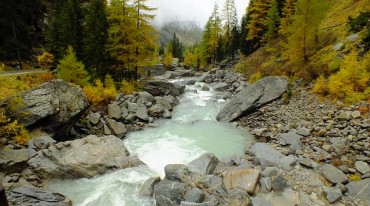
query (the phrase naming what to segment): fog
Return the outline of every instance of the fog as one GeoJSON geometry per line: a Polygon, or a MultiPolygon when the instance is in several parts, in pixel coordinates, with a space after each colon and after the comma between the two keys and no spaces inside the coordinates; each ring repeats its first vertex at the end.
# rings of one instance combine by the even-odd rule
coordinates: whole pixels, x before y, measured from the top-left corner
{"type": "MultiPolygon", "coordinates": [[[[215,0],[149,0],[148,5],[159,9],[155,13],[156,17],[153,24],[160,25],[166,22],[173,21],[193,21],[203,28],[208,19],[212,12],[214,6],[215,0]]],[[[245,13],[246,7],[248,6],[249,0],[235,0],[235,4],[237,8],[238,18],[239,20],[245,13]]],[[[225,0],[216,0],[218,4],[221,12],[223,7],[225,0]]]]}

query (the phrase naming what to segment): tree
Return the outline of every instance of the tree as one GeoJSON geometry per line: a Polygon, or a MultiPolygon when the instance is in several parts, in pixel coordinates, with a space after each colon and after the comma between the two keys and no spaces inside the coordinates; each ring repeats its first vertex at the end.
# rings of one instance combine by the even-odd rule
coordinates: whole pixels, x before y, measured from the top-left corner
{"type": "Polygon", "coordinates": [[[281,19],[279,31],[279,34],[284,35],[286,35],[288,31],[288,27],[292,22],[292,18],[291,18],[294,14],[295,11],[294,6],[297,0],[286,0],[282,9],[281,19]]]}
{"type": "Polygon", "coordinates": [[[183,46],[181,42],[179,40],[175,32],[173,35],[173,38],[170,43],[172,48],[171,50],[172,52],[173,57],[177,58],[181,61],[183,61],[183,46]]]}
{"type": "Polygon", "coordinates": [[[253,50],[253,46],[251,41],[247,40],[246,36],[247,36],[248,31],[247,24],[248,26],[249,16],[247,12],[242,18],[241,22],[241,26],[239,38],[239,48],[242,53],[242,54],[247,55],[251,54],[253,50]]]}
{"type": "Polygon", "coordinates": [[[287,50],[285,53],[291,61],[296,62],[301,62],[306,63],[309,57],[315,50],[318,43],[318,37],[319,27],[322,17],[323,13],[323,9],[322,2],[318,0],[298,0],[296,6],[296,11],[293,17],[293,20],[288,38],[287,50]]]}
{"type": "Polygon", "coordinates": [[[90,75],[97,77],[101,77],[105,76],[107,72],[105,67],[108,58],[106,53],[108,36],[108,27],[109,29],[107,9],[105,0],[92,0],[88,6],[87,9],[85,24],[84,49],[84,62],[90,75]]]}
{"type": "Polygon", "coordinates": [[[266,33],[264,35],[265,41],[269,43],[270,42],[277,37],[278,33],[280,20],[279,16],[278,5],[277,0],[273,0],[271,4],[271,7],[267,14],[267,18],[265,22],[265,25],[267,29],[266,33]]]}
{"type": "Polygon", "coordinates": [[[66,54],[63,59],[62,58],[57,66],[58,71],[56,77],[72,83],[82,86],[84,86],[88,84],[89,79],[87,71],[86,71],[83,63],[77,60],[76,54],[74,52],[72,47],[68,46],[66,54]]]}
{"type": "Polygon", "coordinates": [[[233,54],[235,50],[231,50],[232,39],[234,34],[232,33],[234,28],[237,27],[238,22],[237,18],[237,14],[234,0],[226,0],[222,13],[223,27],[223,39],[225,50],[225,55],[229,56],[233,55],[233,54]]]}
{"type": "Polygon", "coordinates": [[[82,5],[80,0],[57,0],[54,6],[53,13],[51,14],[52,18],[50,22],[46,37],[47,43],[47,49],[53,53],[57,58],[61,58],[69,45],[71,45],[75,50],[78,58],[82,59],[83,55],[83,28],[82,24],[84,21],[84,17],[82,9],[82,5]]]}
{"type": "Polygon", "coordinates": [[[261,44],[261,42],[263,35],[266,31],[266,27],[265,23],[267,14],[270,8],[270,7],[272,0],[251,0],[247,9],[247,12],[250,18],[247,25],[248,31],[246,39],[252,42],[253,42],[253,49],[254,49],[258,48],[261,44]]]}
{"type": "Polygon", "coordinates": [[[220,41],[221,33],[222,30],[221,25],[221,19],[219,14],[217,2],[215,4],[212,15],[211,16],[211,30],[210,34],[209,43],[208,44],[211,49],[213,53],[211,58],[212,62],[216,61],[219,57],[220,54],[218,52],[220,49],[219,45],[220,41]]]}

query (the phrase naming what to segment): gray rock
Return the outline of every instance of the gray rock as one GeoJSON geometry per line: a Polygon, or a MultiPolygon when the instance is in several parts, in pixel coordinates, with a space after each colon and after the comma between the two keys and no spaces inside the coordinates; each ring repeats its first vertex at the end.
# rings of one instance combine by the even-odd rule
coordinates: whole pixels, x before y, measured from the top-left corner
{"type": "Polygon", "coordinates": [[[128,103],[128,108],[127,106],[129,113],[136,113],[138,109],[138,104],[137,103],[129,102],[128,103]]]}
{"type": "Polygon", "coordinates": [[[343,49],[344,47],[344,43],[341,42],[337,44],[332,48],[334,51],[339,51],[343,49]]]}
{"type": "Polygon", "coordinates": [[[357,199],[357,198],[362,200],[365,201],[366,204],[370,205],[370,179],[365,179],[363,180],[357,181],[353,181],[346,185],[348,187],[348,191],[347,195],[351,196],[357,199]]]}
{"type": "Polygon", "coordinates": [[[181,201],[180,206],[214,206],[218,204],[214,201],[210,201],[199,203],[193,202],[181,201]]]}
{"type": "Polygon", "coordinates": [[[300,128],[297,132],[298,135],[301,135],[306,137],[310,135],[310,130],[309,129],[302,127],[304,128],[300,128]]]}
{"type": "Polygon", "coordinates": [[[252,132],[252,134],[254,134],[258,136],[261,136],[263,133],[264,132],[268,129],[266,128],[260,128],[258,129],[254,129],[252,132]]]}
{"type": "Polygon", "coordinates": [[[129,112],[127,108],[125,107],[121,107],[122,118],[126,119],[125,118],[129,115],[129,112]]]}
{"type": "Polygon", "coordinates": [[[342,197],[342,191],[340,189],[332,188],[325,188],[323,189],[325,196],[326,194],[327,200],[331,203],[333,203],[341,199],[342,197]]]}
{"type": "Polygon", "coordinates": [[[280,137],[279,144],[283,146],[290,145],[291,145],[290,149],[295,153],[298,151],[301,151],[302,147],[301,136],[296,133],[298,132],[294,131],[292,131],[281,135],[280,137]]]}
{"type": "Polygon", "coordinates": [[[283,155],[275,149],[268,145],[264,143],[257,143],[252,146],[252,151],[251,149],[252,154],[254,154],[262,166],[277,166],[280,164],[281,160],[283,157],[283,155]]]}
{"type": "Polygon", "coordinates": [[[272,188],[275,192],[280,191],[286,188],[287,185],[286,182],[285,178],[281,176],[277,176],[277,177],[272,178],[272,188]]]}
{"type": "Polygon", "coordinates": [[[203,91],[210,91],[210,89],[207,85],[203,85],[201,89],[203,91]]]}
{"type": "Polygon", "coordinates": [[[187,166],[182,164],[168,164],[170,165],[166,165],[164,169],[165,171],[165,178],[169,180],[177,181],[181,181],[185,175],[186,175],[190,172],[187,166]]]}
{"type": "Polygon", "coordinates": [[[152,177],[145,181],[145,183],[141,186],[140,193],[139,191],[140,196],[147,197],[152,197],[154,192],[154,188],[155,184],[156,184],[161,180],[160,177],[152,177]]]}
{"type": "Polygon", "coordinates": [[[162,195],[155,195],[156,204],[160,206],[176,206],[179,205],[175,203],[175,202],[168,198],[162,195]]]}
{"type": "Polygon", "coordinates": [[[346,36],[347,41],[353,42],[357,41],[358,37],[358,34],[353,34],[351,35],[347,37],[346,36]]]}
{"type": "Polygon", "coordinates": [[[118,120],[119,119],[122,117],[121,109],[119,105],[118,106],[117,102],[115,102],[113,103],[108,105],[108,116],[109,118],[118,120]]]}
{"type": "Polygon", "coordinates": [[[356,119],[360,117],[361,117],[361,115],[360,111],[355,111],[351,113],[352,118],[356,119]]]}
{"type": "Polygon", "coordinates": [[[201,174],[206,175],[212,174],[219,162],[218,158],[214,155],[210,153],[207,153],[196,159],[192,161],[188,164],[189,169],[194,172],[197,172],[201,174]]]}
{"type": "Polygon", "coordinates": [[[92,113],[88,115],[87,118],[90,122],[94,125],[98,124],[101,117],[102,116],[98,113],[92,113]]]}
{"type": "Polygon", "coordinates": [[[164,106],[161,104],[156,104],[151,107],[150,108],[148,111],[149,115],[156,117],[158,117],[162,116],[162,115],[165,111],[164,106]]]}
{"type": "Polygon", "coordinates": [[[23,170],[27,164],[27,161],[31,158],[36,155],[36,151],[31,149],[22,149],[18,150],[6,149],[2,149],[0,152],[0,171],[8,174],[9,173],[19,172],[23,170]]]}
{"type": "Polygon", "coordinates": [[[136,98],[136,103],[140,105],[144,105],[148,103],[149,102],[153,102],[155,99],[150,93],[146,92],[139,92],[136,98]]]}
{"type": "Polygon", "coordinates": [[[32,139],[28,141],[28,148],[31,149],[38,151],[39,150],[48,148],[50,145],[56,143],[56,141],[52,138],[49,136],[44,136],[40,137],[37,137],[32,139]]]}
{"type": "Polygon", "coordinates": [[[151,80],[147,82],[146,86],[144,86],[144,90],[148,92],[154,96],[161,96],[168,95],[177,96],[181,95],[184,91],[185,90],[185,86],[182,86],[176,85],[173,83],[163,80],[151,80]]]}
{"type": "Polygon", "coordinates": [[[163,114],[163,118],[168,119],[170,119],[172,117],[172,113],[170,111],[166,110],[165,110],[163,114]]]}
{"type": "Polygon", "coordinates": [[[355,167],[357,171],[358,171],[362,174],[364,175],[365,174],[370,172],[370,168],[368,164],[366,162],[360,161],[356,161],[355,163],[355,167]]]}
{"type": "Polygon", "coordinates": [[[265,77],[256,83],[248,86],[240,92],[223,107],[217,116],[217,121],[232,121],[240,117],[249,113],[263,105],[278,98],[287,91],[288,83],[286,79],[279,77],[265,77]]]}
{"type": "Polygon", "coordinates": [[[11,97],[0,103],[0,107],[5,108],[7,112],[7,116],[19,120],[17,121],[27,127],[36,125],[42,127],[43,130],[53,134],[53,138],[57,140],[62,140],[65,136],[67,129],[79,119],[89,106],[87,99],[80,87],[74,86],[62,80],[53,80],[43,84],[33,89],[16,96],[11,97]],[[14,101],[22,103],[14,109],[14,101]],[[48,120],[43,122],[44,119],[48,120]]]}
{"type": "Polygon", "coordinates": [[[178,105],[180,103],[177,98],[174,97],[169,95],[167,95],[163,97],[163,101],[166,101],[167,102],[172,106],[178,105]]]}
{"type": "Polygon", "coordinates": [[[246,191],[251,194],[254,194],[257,185],[260,177],[260,171],[255,169],[233,169],[229,171],[228,171],[224,177],[223,181],[226,189],[229,190],[237,188],[242,189],[246,191]]]}
{"type": "Polygon", "coordinates": [[[175,68],[175,70],[173,72],[174,76],[177,77],[190,77],[194,76],[194,72],[191,70],[184,69],[183,67],[178,67],[180,68],[175,68]]]}
{"type": "Polygon", "coordinates": [[[184,82],[184,84],[189,85],[194,85],[196,82],[197,81],[196,78],[188,78],[190,79],[185,79],[184,82]]]}
{"type": "Polygon", "coordinates": [[[211,85],[215,91],[225,91],[229,86],[230,85],[224,82],[219,82],[221,83],[212,83],[211,85]]]}
{"type": "Polygon", "coordinates": [[[179,205],[184,198],[184,196],[187,190],[187,186],[185,183],[181,183],[173,181],[167,179],[163,179],[163,180],[156,184],[154,188],[154,196],[156,200],[157,205],[172,205],[168,203],[168,200],[176,205],[179,205]],[[162,197],[160,196],[164,197],[166,198],[160,198],[162,197]]]}
{"type": "Polygon", "coordinates": [[[203,202],[205,196],[203,191],[197,188],[193,188],[186,192],[184,199],[185,197],[185,201],[190,202],[200,203],[203,202]]]}
{"type": "Polygon", "coordinates": [[[104,135],[112,135],[112,133],[108,126],[105,124],[104,123],[103,131],[104,135]]]}
{"type": "Polygon", "coordinates": [[[264,177],[272,177],[277,175],[277,172],[275,167],[267,167],[263,170],[262,175],[264,177]]]}
{"type": "Polygon", "coordinates": [[[272,206],[270,202],[267,200],[263,198],[259,197],[253,197],[255,198],[251,198],[252,204],[254,206],[272,206]]]}
{"type": "Polygon", "coordinates": [[[208,79],[210,79],[212,75],[211,76],[210,72],[207,72],[205,73],[200,77],[198,79],[199,82],[204,82],[208,79]]]}
{"type": "Polygon", "coordinates": [[[351,119],[351,114],[348,112],[343,112],[341,113],[337,116],[337,119],[340,121],[347,121],[351,119]]]}
{"type": "Polygon", "coordinates": [[[72,202],[64,196],[63,195],[58,193],[54,193],[45,189],[38,188],[27,186],[22,186],[7,192],[7,198],[10,205],[19,205],[46,206],[72,206],[72,202]]]}
{"type": "Polygon", "coordinates": [[[334,166],[330,164],[327,164],[322,167],[322,173],[326,179],[330,181],[330,182],[335,184],[340,183],[347,183],[348,181],[348,179],[346,175],[340,170],[334,166]]]}
{"type": "Polygon", "coordinates": [[[144,106],[139,106],[137,111],[136,114],[136,115],[140,120],[147,121],[149,120],[148,112],[146,107],[144,106]]]}
{"type": "Polygon", "coordinates": [[[116,136],[120,138],[124,137],[126,133],[127,132],[126,127],[123,123],[119,122],[114,121],[116,120],[108,119],[107,122],[107,124],[111,132],[116,136]]]}
{"type": "Polygon", "coordinates": [[[49,146],[49,148],[39,151],[36,156],[32,157],[28,162],[31,168],[41,177],[47,179],[52,178],[69,179],[74,178],[93,177],[111,171],[118,169],[123,169],[139,165],[144,164],[135,157],[130,158],[128,157],[129,153],[122,140],[114,136],[107,136],[99,137],[91,135],[81,139],[72,141],[62,142],[49,146]]]}

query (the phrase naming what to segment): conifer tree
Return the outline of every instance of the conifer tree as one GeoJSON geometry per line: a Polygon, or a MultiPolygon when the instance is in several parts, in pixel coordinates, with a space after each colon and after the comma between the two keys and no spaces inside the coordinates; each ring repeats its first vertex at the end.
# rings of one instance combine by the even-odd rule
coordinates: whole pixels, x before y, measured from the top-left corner
{"type": "Polygon", "coordinates": [[[250,41],[248,41],[246,37],[248,32],[248,28],[247,27],[249,19],[249,15],[247,14],[246,14],[242,17],[241,21],[241,25],[239,39],[239,48],[242,53],[242,54],[247,55],[251,54],[253,45],[252,44],[250,41]]]}
{"type": "Polygon", "coordinates": [[[268,11],[269,11],[272,0],[251,0],[249,5],[247,9],[247,12],[250,18],[247,25],[248,31],[246,39],[252,42],[253,42],[253,48],[255,49],[259,47],[261,43],[262,37],[266,30],[266,27],[265,22],[268,11]]]}
{"type": "Polygon", "coordinates": [[[108,30],[109,26],[108,21],[107,6],[105,0],[92,0],[88,6],[87,9],[85,25],[84,50],[84,62],[90,74],[96,77],[103,77],[107,74],[106,67],[107,57],[106,48],[107,50],[108,30]]]}
{"type": "Polygon", "coordinates": [[[295,11],[294,6],[296,2],[296,0],[286,0],[282,9],[281,20],[279,31],[279,34],[284,35],[286,35],[288,30],[288,26],[292,23],[292,17],[295,11]]]}
{"type": "Polygon", "coordinates": [[[288,38],[288,42],[287,51],[284,53],[294,62],[307,62],[309,57],[316,48],[316,46],[318,43],[318,38],[319,26],[323,15],[324,9],[320,0],[298,0],[295,9],[296,11],[293,17],[293,20],[288,38]]]}
{"type": "Polygon", "coordinates": [[[237,18],[237,14],[234,0],[226,0],[222,13],[223,27],[223,39],[224,45],[225,55],[232,55],[233,51],[229,49],[231,49],[232,40],[232,36],[234,35],[232,32],[233,28],[237,26],[238,22],[237,18]]]}
{"type": "Polygon", "coordinates": [[[280,20],[278,10],[278,5],[277,0],[273,0],[271,4],[271,7],[267,14],[267,18],[265,22],[265,25],[267,29],[266,33],[264,34],[264,38],[267,43],[272,42],[270,41],[274,39],[277,37],[278,33],[280,20]]]}
{"type": "Polygon", "coordinates": [[[220,41],[219,39],[221,35],[221,20],[217,3],[215,3],[214,9],[212,14],[211,17],[211,33],[209,41],[209,46],[213,52],[211,60],[214,62],[215,61],[220,58],[219,57],[218,51],[220,51],[220,49],[219,45],[220,41]]]}
{"type": "Polygon", "coordinates": [[[181,42],[179,40],[175,32],[173,35],[173,38],[170,43],[171,43],[173,57],[177,58],[181,61],[183,61],[183,46],[181,42]]]}

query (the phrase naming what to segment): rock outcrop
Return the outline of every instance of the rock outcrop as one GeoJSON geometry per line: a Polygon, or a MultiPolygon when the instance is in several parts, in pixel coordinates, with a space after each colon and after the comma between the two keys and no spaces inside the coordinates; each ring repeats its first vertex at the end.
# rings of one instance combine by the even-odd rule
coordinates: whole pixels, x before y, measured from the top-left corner
{"type": "Polygon", "coordinates": [[[181,85],[175,84],[165,80],[151,80],[146,83],[146,86],[144,86],[144,90],[153,95],[154,96],[162,96],[166,95],[177,96],[181,95],[184,91],[185,89],[185,85],[181,85]]]}
{"type": "Polygon", "coordinates": [[[74,124],[89,105],[87,100],[80,87],[73,86],[62,80],[54,80],[43,84],[33,89],[16,96],[10,97],[0,104],[0,107],[4,107],[8,111],[7,115],[12,118],[17,119],[19,122],[27,127],[41,126],[46,131],[53,134],[56,139],[61,139],[70,126],[74,124]]]}
{"type": "Polygon", "coordinates": [[[72,206],[72,201],[67,198],[61,194],[57,193],[54,193],[45,189],[27,186],[22,186],[8,192],[7,193],[7,198],[10,206],[26,205],[39,206],[72,206]]]}
{"type": "Polygon", "coordinates": [[[129,155],[129,153],[122,140],[114,136],[107,136],[99,137],[91,135],[82,139],[58,143],[50,146],[46,149],[38,151],[37,155],[30,159],[28,163],[30,166],[37,174],[45,179],[54,178],[75,178],[92,177],[117,169],[122,169],[137,166],[143,164],[142,162],[135,157],[129,155]]]}
{"type": "Polygon", "coordinates": [[[276,99],[282,96],[282,94],[286,92],[288,88],[288,81],[281,77],[273,77],[269,76],[262,79],[256,83],[252,85],[248,86],[242,90],[232,99],[223,107],[217,116],[217,121],[231,121],[235,120],[240,117],[249,113],[263,105],[276,99]]]}

